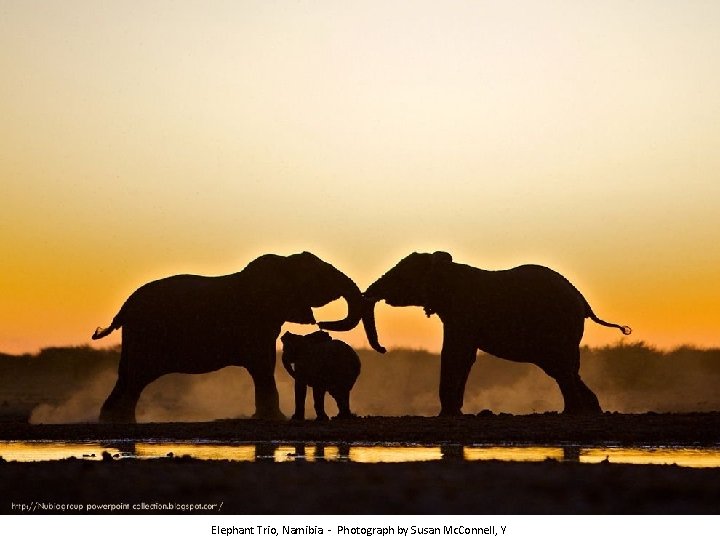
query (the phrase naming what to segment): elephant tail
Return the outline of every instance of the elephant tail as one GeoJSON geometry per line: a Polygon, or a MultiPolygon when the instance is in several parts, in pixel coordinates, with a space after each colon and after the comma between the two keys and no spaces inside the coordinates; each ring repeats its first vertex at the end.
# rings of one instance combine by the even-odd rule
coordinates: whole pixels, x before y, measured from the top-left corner
{"type": "Polygon", "coordinates": [[[105,337],[111,333],[118,328],[112,325],[104,328],[102,327],[97,327],[95,331],[92,336],[92,340],[97,340],[105,337]]]}
{"type": "Polygon", "coordinates": [[[114,331],[122,327],[122,324],[120,316],[122,311],[115,316],[115,317],[109,326],[104,328],[102,327],[97,327],[92,336],[91,336],[93,340],[97,340],[105,337],[114,331]]]}
{"type": "Polygon", "coordinates": [[[629,335],[632,333],[632,329],[629,326],[612,323],[603,320],[596,316],[589,304],[585,300],[586,308],[586,316],[598,324],[608,327],[617,328],[625,335],[629,335]]]}

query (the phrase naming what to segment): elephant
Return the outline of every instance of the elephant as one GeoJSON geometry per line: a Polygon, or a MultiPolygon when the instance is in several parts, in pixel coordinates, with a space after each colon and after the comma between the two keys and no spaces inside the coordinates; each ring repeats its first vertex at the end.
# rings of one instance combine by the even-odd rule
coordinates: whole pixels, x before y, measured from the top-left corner
{"type": "MultiPolygon", "coordinates": [[[[600,325],[617,328],[625,335],[632,333],[629,327],[603,321],[596,316],[585,298],[564,276],[544,266],[529,264],[505,270],[489,271],[454,262],[450,253],[440,251],[433,253],[411,253],[368,287],[364,294],[370,305],[366,308],[372,313],[376,302],[383,300],[390,306],[422,306],[427,316],[437,314],[443,324],[439,394],[442,416],[461,415],[466,382],[478,349],[503,359],[535,364],[556,381],[563,396],[565,413],[594,414],[603,412],[596,396],[579,376],[580,358],[579,344],[584,333],[584,319],[589,318],[600,325]]],[[[368,325],[375,325],[374,314],[369,312],[366,319],[368,325]]],[[[375,328],[367,330],[369,334],[377,335],[375,328]]]]}
{"type": "Polygon", "coordinates": [[[281,338],[283,345],[282,362],[286,370],[295,380],[295,414],[291,417],[295,420],[303,420],[305,416],[305,403],[307,386],[313,387],[314,406],[317,420],[329,420],[324,408],[324,400],[326,391],[335,399],[339,410],[338,418],[353,418],[349,403],[350,393],[360,373],[361,367],[358,355],[352,347],[344,342],[333,338],[325,331],[319,331],[303,336],[287,332],[281,338]]]}
{"type": "MultiPolygon", "coordinates": [[[[274,373],[276,358],[276,342],[284,322],[316,324],[311,307],[322,306],[341,297],[347,301],[348,313],[343,320],[322,322],[327,330],[346,331],[356,327],[366,312],[366,303],[358,287],[347,275],[310,252],[286,256],[267,254],[255,259],[239,272],[222,276],[176,275],[145,284],[130,295],[107,328],[97,328],[91,339],[101,339],[120,327],[123,333],[117,383],[101,408],[100,421],[134,423],[136,405],[144,388],[159,377],[171,373],[201,374],[232,365],[245,367],[252,377],[255,388],[255,418],[282,419],[274,373]]],[[[376,335],[368,334],[369,344],[381,351],[376,335]]],[[[374,332],[374,325],[364,323],[367,330],[374,332]]]]}

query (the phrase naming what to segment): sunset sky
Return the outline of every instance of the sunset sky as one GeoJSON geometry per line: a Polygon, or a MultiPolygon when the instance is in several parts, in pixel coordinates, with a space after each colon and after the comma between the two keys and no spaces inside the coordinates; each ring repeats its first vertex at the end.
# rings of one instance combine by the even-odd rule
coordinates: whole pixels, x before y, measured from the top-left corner
{"type": "MultiPolygon", "coordinates": [[[[460,262],[494,270],[531,262],[556,268],[578,286],[600,317],[634,327],[632,338],[669,349],[683,344],[720,347],[720,3],[713,1],[355,1],[139,1],[125,2],[0,0],[0,284],[0,352],[30,352],[46,346],[86,344],[96,325],[107,325],[126,297],[143,282],[177,273],[224,274],[236,271],[261,254],[311,251],[353,277],[362,289],[411,251],[446,250],[460,262]]],[[[378,327],[383,345],[440,349],[440,321],[425,318],[420,308],[379,308],[378,327]]],[[[586,322],[586,345],[613,344],[621,333],[586,322]]],[[[345,336],[353,345],[366,345],[361,331],[345,336]]],[[[104,346],[119,342],[119,332],[99,343],[104,346]]]]}

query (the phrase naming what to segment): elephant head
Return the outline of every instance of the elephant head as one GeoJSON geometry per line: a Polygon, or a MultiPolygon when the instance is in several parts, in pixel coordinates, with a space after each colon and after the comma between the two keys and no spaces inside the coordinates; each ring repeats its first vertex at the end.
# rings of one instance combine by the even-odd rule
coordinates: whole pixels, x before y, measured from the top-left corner
{"type": "Polygon", "coordinates": [[[377,302],[383,300],[389,305],[398,307],[409,306],[417,306],[424,307],[426,313],[429,317],[435,310],[436,303],[442,299],[442,295],[438,289],[441,281],[436,278],[442,271],[444,265],[453,261],[451,255],[445,252],[414,253],[404,258],[396,265],[368,287],[364,294],[367,304],[366,309],[368,313],[366,317],[368,323],[373,325],[372,329],[368,331],[368,335],[377,335],[377,331],[374,325],[374,307],[377,302]]]}
{"type": "Polygon", "coordinates": [[[404,258],[396,265],[368,287],[364,294],[366,301],[373,305],[381,300],[392,306],[400,307],[405,306],[418,306],[427,307],[436,297],[436,276],[444,264],[452,261],[451,255],[444,252],[437,252],[433,253],[414,253],[404,258]]]}
{"type": "Polygon", "coordinates": [[[296,375],[293,365],[303,354],[319,345],[326,344],[332,342],[332,337],[327,333],[321,330],[307,335],[298,335],[290,332],[286,332],[282,335],[281,340],[283,347],[282,361],[283,365],[291,376],[295,379],[296,375]]]}
{"type": "Polygon", "coordinates": [[[330,264],[309,252],[304,252],[284,257],[273,255],[267,255],[253,261],[246,270],[250,270],[253,265],[258,272],[276,275],[276,290],[280,292],[285,321],[303,324],[318,324],[322,329],[332,331],[348,331],[356,327],[362,319],[370,345],[381,353],[386,351],[378,344],[372,312],[358,287],[351,278],[330,264]],[[312,307],[320,307],[340,298],[344,298],[348,307],[347,316],[341,320],[316,322],[312,312],[312,307]]]}

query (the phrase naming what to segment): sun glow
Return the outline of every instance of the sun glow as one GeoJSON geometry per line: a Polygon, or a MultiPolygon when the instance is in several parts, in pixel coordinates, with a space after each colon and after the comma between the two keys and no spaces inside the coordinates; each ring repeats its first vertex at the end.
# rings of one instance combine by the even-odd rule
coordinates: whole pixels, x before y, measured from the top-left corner
{"type": "MultiPolygon", "coordinates": [[[[0,21],[0,60],[5,69],[0,87],[2,212],[0,219],[0,352],[24,352],[51,345],[86,343],[95,326],[106,324],[133,290],[146,281],[177,273],[221,274],[236,271],[262,253],[312,251],[353,277],[362,289],[410,252],[444,249],[460,261],[486,268],[505,268],[530,261],[551,266],[574,281],[600,316],[634,327],[633,338],[670,348],[682,344],[720,346],[720,249],[720,182],[720,130],[720,7],[714,3],[671,4],[640,1],[631,6],[590,2],[414,2],[410,10],[406,2],[243,2],[212,5],[158,0],[138,6],[75,0],[38,9],[34,3],[9,2],[0,21]]],[[[408,308],[380,313],[381,339],[393,346],[439,348],[439,327],[408,308]]],[[[589,324],[585,344],[600,345],[618,341],[619,334],[589,324]]]]}

